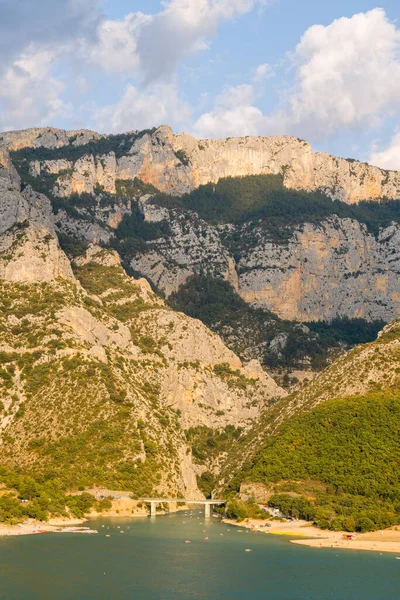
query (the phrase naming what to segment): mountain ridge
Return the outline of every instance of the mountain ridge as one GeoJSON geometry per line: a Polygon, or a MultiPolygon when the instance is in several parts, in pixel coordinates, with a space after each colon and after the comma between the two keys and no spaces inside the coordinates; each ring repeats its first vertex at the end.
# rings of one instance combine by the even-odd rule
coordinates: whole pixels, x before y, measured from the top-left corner
{"type": "MultiPolygon", "coordinates": [[[[115,192],[115,179],[130,179],[136,176],[163,192],[181,194],[189,192],[206,183],[215,183],[222,177],[275,173],[284,174],[284,186],[309,191],[322,190],[331,197],[352,204],[363,200],[390,199],[397,198],[400,190],[400,174],[396,171],[390,171],[351,159],[338,158],[326,153],[314,153],[307,142],[290,136],[228,138],[224,140],[199,140],[185,133],[174,134],[169,126],[163,125],[154,130],[149,130],[132,144],[129,158],[121,157],[118,165],[111,163],[104,169],[110,182],[105,191],[115,192]],[[173,172],[178,163],[180,173],[173,172]]],[[[14,151],[30,147],[61,148],[68,145],[81,146],[91,142],[130,134],[107,135],[85,130],[66,131],[53,128],[34,129],[0,133],[0,148],[7,151],[14,151]]],[[[83,173],[89,165],[81,164],[71,178],[73,193],[91,190],[80,188],[83,173]]],[[[102,175],[92,174],[97,180],[88,186],[102,185],[102,175]]],[[[59,171],[69,167],[63,164],[51,167],[59,171]]],[[[131,134],[136,137],[138,131],[131,134]]]]}

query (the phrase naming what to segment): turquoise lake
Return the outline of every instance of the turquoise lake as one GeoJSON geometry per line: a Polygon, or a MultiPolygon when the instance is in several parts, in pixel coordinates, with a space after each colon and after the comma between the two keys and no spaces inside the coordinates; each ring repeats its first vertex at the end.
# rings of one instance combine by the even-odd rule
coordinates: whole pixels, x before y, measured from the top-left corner
{"type": "Polygon", "coordinates": [[[90,525],[98,530],[98,535],[66,534],[49,534],[0,539],[0,598],[6,600],[206,600],[231,599],[262,600],[390,600],[400,598],[400,562],[393,554],[313,549],[295,546],[279,536],[250,532],[223,524],[214,518],[206,522],[202,513],[194,511],[192,518],[182,513],[139,520],[105,519],[91,521],[90,525]],[[252,548],[252,553],[246,553],[245,548],[252,548]]]}

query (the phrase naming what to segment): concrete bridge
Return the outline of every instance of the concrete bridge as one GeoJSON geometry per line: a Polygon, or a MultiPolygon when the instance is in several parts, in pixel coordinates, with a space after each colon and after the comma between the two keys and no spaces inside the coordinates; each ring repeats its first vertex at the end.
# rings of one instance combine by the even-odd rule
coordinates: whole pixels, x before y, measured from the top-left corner
{"type": "Polygon", "coordinates": [[[224,500],[211,499],[207,500],[206,499],[200,500],[190,500],[182,498],[175,499],[157,498],[139,498],[139,500],[143,502],[150,503],[151,507],[151,516],[155,516],[157,504],[172,503],[184,503],[189,505],[191,504],[204,505],[205,509],[205,517],[208,518],[211,516],[211,507],[214,505],[221,505],[227,502],[224,500]]]}

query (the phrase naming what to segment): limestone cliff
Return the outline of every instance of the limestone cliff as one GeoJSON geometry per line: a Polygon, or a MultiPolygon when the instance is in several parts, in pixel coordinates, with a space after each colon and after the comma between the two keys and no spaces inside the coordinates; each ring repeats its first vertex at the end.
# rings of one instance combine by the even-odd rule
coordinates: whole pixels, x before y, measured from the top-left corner
{"type": "MultiPolygon", "coordinates": [[[[288,136],[231,138],[224,140],[198,140],[187,134],[174,135],[169,126],[161,126],[156,130],[137,137],[133,136],[131,147],[116,159],[116,153],[112,152],[99,163],[88,156],[67,166],[65,162],[39,161],[33,166],[33,171],[63,172],[54,191],[60,195],[67,195],[72,192],[92,191],[100,185],[111,191],[115,188],[115,179],[130,180],[137,177],[164,192],[178,195],[189,192],[203,184],[215,182],[224,177],[234,177],[259,174],[280,173],[284,175],[284,184],[289,188],[311,191],[322,190],[330,196],[350,204],[363,200],[396,199],[400,192],[400,174],[353,160],[339,158],[323,153],[314,153],[307,142],[288,136]],[[72,170],[71,174],[65,175],[65,168],[72,170]]],[[[100,141],[108,137],[86,131],[66,131],[47,128],[0,134],[0,153],[3,147],[3,163],[6,151],[30,147],[58,148],[88,144],[92,141],[100,141]]]]}
{"type": "Polygon", "coordinates": [[[156,206],[149,200],[156,189],[179,196],[209,182],[215,182],[227,176],[236,177],[251,174],[282,174],[285,189],[321,190],[331,197],[356,206],[360,200],[398,198],[400,187],[400,174],[381,170],[365,164],[313,152],[306,142],[290,137],[258,138],[254,137],[199,141],[186,134],[174,135],[169,127],[162,126],[153,131],[133,132],[116,136],[100,136],[92,132],[67,132],[51,129],[5,133],[0,140],[4,167],[11,172],[14,168],[7,155],[10,150],[28,148],[28,153],[12,155],[23,181],[53,196],[57,231],[81,240],[115,246],[115,240],[122,237],[120,226],[126,216],[137,215],[136,224],[124,226],[133,228],[132,236],[140,235],[142,217],[148,232],[129,251],[123,246],[124,260],[133,270],[146,276],[168,296],[188,281],[191,275],[201,273],[228,280],[244,300],[253,306],[268,309],[284,319],[303,321],[330,319],[337,315],[389,321],[400,314],[399,268],[399,226],[397,221],[388,221],[375,232],[356,219],[336,217],[333,202],[330,216],[317,222],[299,221],[296,227],[280,226],[281,239],[274,238],[266,228],[268,215],[260,222],[214,224],[201,218],[193,211],[156,206]],[[132,196],[132,188],[140,180],[143,190],[132,196]]]}
{"type": "Polygon", "coordinates": [[[176,290],[190,275],[206,272],[229,281],[244,300],[254,306],[268,309],[284,319],[302,321],[329,319],[339,315],[351,318],[360,317],[368,320],[379,319],[390,321],[400,314],[400,228],[397,223],[382,230],[377,237],[355,220],[332,217],[317,224],[306,223],[295,228],[287,240],[275,241],[262,227],[244,226],[214,227],[192,215],[189,220],[179,213],[146,205],[143,209],[146,220],[170,223],[170,235],[150,242],[146,253],[137,253],[131,261],[132,267],[146,275],[168,295],[176,290]],[[227,249],[226,238],[242,239],[244,248],[238,261],[227,249]]]}
{"type": "Polygon", "coordinates": [[[72,266],[58,245],[49,200],[26,187],[21,193],[9,173],[4,168],[0,182],[5,184],[1,190],[0,283],[1,291],[0,330],[0,419],[1,443],[0,464],[9,468],[18,468],[37,476],[45,471],[62,478],[72,487],[95,484],[123,486],[137,493],[198,494],[196,476],[205,468],[194,464],[184,431],[191,427],[201,426],[211,431],[223,430],[227,426],[249,428],[265,405],[285,393],[256,363],[247,366],[201,323],[171,310],[151,289],[146,280],[129,278],[121,268],[118,254],[93,245],[72,266]]]}

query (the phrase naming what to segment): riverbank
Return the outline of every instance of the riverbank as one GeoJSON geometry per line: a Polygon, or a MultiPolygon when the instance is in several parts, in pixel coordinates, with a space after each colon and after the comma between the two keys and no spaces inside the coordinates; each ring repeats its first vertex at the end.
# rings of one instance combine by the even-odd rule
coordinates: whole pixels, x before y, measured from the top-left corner
{"type": "MultiPolygon", "coordinates": [[[[85,528],[78,527],[88,523],[91,519],[108,518],[139,518],[148,517],[149,513],[142,502],[132,499],[130,493],[124,492],[110,492],[106,490],[89,490],[97,499],[101,499],[105,497],[110,497],[112,503],[112,507],[102,512],[92,511],[83,519],[71,518],[50,518],[47,522],[38,521],[34,519],[27,519],[22,523],[12,525],[0,524],[0,537],[31,535],[47,533],[62,533],[66,531],[80,533],[85,533],[85,528]],[[75,532],[69,528],[76,528],[75,532]],[[114,498],[111,494],[115,494],[114,498]]],[[[169,512],[176,512],[184,510],[191,510],[187,507],[182,507],[172,504],[170,508],[169,512]]],[[[160,515],[167,514],[162,510],[156,513],[160,515]]]]}
{"type": "Polygon", "coordinates": [[[17,536],[61,532],[67,528],[74,528],[79,529],[82,524],[86,522],[86,519],[51,519],[47,522],[42,522],[31,519],[27,519],[24,523],[13,525],[0,524],[0,537],[17,536]]]}
{"type": "Polygon", "coordinates": [[[289,522],[272,521],[268,522],[260,520],[250,519],[245,522],[240,522],[224,519],[223,522],[232,525],[274,535],[283,535],[295,538],[289,540],[292,544],[302,545],[314,548],[330,548],[354,550],[363,550],[367,551],[397,553],[400,555],[400,530],[393,528],[381,531],[359,534],[355,534],[354,539],[345,539],[349,534],[346,532],[339,532],[323,530],[311,525],[306,521],[296,520],[289,522]]]}

